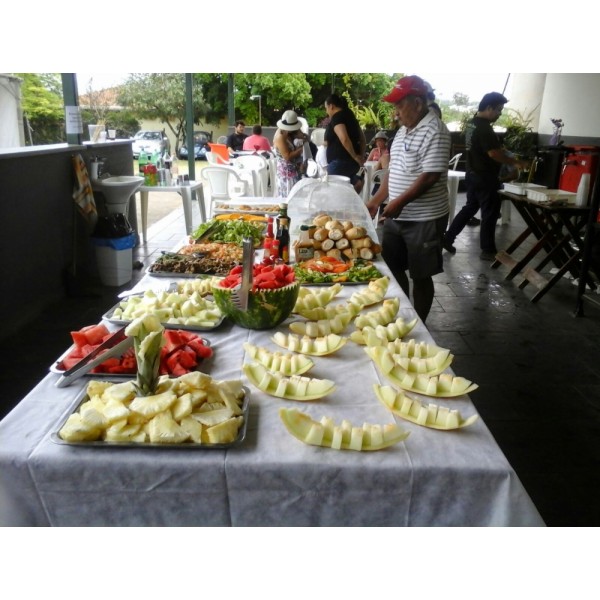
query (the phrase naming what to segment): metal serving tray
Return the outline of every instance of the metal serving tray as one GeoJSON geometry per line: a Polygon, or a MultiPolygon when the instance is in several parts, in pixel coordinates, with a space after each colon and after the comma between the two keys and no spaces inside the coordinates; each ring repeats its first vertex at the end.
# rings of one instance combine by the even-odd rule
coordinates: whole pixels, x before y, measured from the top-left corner
{"type": "MultiPolygon", "coordinates": [[[[242,408],[243,423],[238,432],[238,435],[234,441],[228,444],[200,444],[189,442],[175,444],[143,443],[102,441],[78,442],[69,442],[62,439],[58,434],[71,414],[75,413],[84,402],[88,400],[85,388],[78,397],[76,404],[67,411],[61,418],[60,423],[56,431],[51,433],[50,439],[57,444],[71,446],[76,446],[94,448],[135,448],[139,449],[154,448],[167,449],[214,450],[234,448],[242,444],[246,437],[249,413],[250,391],[246,386],[243,386],[244,394],[244,398],[242,408]]],[[[115,384],[123,382],[115,380],[115,384]]]]}
{"type": "MultiPolygon", "coordinates": [[[[59,357],[55,363],[50,366],[49,371],[54,374],[62,375],[65,373],[65,369],[61,365],[62,361],[68,356],[71,351],[75,349],[75,345],[72,345],[59,357]]],[[[88,372],[82,377],[97,378],[111,378],[120,379],[120,380],[133,378],[137,375],[135,373],[129,374],[99,373],[88,372]]],[[[211,347],[211,342],[203,336],[201,336],[204,343],[207,347],[211,347]]],[[[198,360],[198,366],[206,361],[200,357],[198,360]]]]}
{"type": "MultiPolygon", "coordinates": [[[[197,325],[188,325],[176,323],[169,323],[163,322],[161,323],[165,329],[179,329],[189,331],[212,331],[222,324],[225,316],[221,315],[220,319],[218,319],[212,327],[205,327],[197,325]]],[[[114,324],[121,325],[126,325],[132,321],[130,320],[123,320],[113,317],[115,310],[120,307],[121,302],[119,302],[103,315],[102,318],[114,324]]]]}

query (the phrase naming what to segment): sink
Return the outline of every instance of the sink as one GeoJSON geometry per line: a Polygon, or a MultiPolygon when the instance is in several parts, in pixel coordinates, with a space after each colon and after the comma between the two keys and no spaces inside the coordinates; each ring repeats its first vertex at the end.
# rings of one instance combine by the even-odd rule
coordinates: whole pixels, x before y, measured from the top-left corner
{"type": "Polygon", "coordinates": [[[106,208],[109,213],[127,213],[127,206],[130,198],[144,182],[144,178],[139,176],[131,176],[124,175],[120,176],[113,176],[102,179],[93,180],[92,184],[94,188],[101,192],[104,196],[106,201],[106,208]]]}

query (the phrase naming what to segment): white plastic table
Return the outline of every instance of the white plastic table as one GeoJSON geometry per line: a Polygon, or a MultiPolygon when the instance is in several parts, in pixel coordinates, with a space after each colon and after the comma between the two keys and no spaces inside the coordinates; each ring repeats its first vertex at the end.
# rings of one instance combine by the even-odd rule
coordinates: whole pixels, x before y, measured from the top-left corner
{"type": "Polygon", "coordinates": [[[139,189],[141,200],[142,234],[144,244],[147,240],[148,196],[150,192],[164,193],[165,192],[176,192],[181,194],[184,213],[186,234],[191,234],[193,226],[192,221],[192,192],[196,191],[198,205],[202,222],[206,222],[206,214],[204,202],[203,185],[201,181],[189,181],[189,185],[153,186],[142,185],[139,189]]]}

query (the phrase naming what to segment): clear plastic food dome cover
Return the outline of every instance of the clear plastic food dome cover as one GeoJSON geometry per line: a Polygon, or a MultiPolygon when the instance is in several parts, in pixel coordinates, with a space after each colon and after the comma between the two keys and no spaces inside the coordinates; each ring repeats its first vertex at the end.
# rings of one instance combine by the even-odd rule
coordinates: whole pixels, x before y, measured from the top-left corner
{"type": "Polygon", "coordinates": [[[334,180],[331,176],[321,179],[303,179],[291,190],[287,203],[291,226],[290,234],[293,242],[298,237],[301,224],[310,225],[318,214],[325,213],[335,219],[342,221],[346,220],[350,221],[356,226],[361,226],[365,228],[369,237],[374,241],[379,242],[377,234],[371,217],[362,198],[357,194],[352,185],[347,181],[334,180]]]}

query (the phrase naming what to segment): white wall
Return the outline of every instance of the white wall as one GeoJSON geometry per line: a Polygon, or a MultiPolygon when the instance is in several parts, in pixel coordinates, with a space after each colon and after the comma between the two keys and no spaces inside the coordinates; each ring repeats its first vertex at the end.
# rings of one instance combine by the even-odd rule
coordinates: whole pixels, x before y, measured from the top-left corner
{"type": "Polygon", "coordinates": [[[600,73],[519,73],[514,75],[510,98],[507,108],[513,108],[527,115],[539,105],[539,109],[534,116],[533,130],[541,134],[551,135],[553,131],[552,118],[560,118],[564,121],[563,136],[592,137],[600,138],[600,73]]]}
{"type": "Polygon", "coordinates": [[[565,124],[561,135],[566,136],[600,137],[600,73],[547,73],[539,129],[539,133],[551,134],[553,129],[551,118],[561,118],[565,124]]]}
{"type": "Polygon", "coordinates": [[[0,148],[20,147],[24,145],[21,108],[21,79],[0,73],[0,148]]]}

